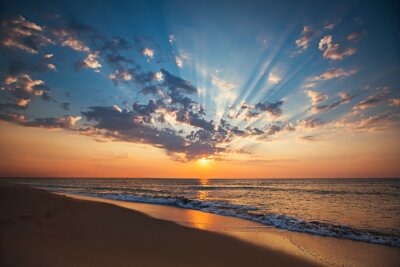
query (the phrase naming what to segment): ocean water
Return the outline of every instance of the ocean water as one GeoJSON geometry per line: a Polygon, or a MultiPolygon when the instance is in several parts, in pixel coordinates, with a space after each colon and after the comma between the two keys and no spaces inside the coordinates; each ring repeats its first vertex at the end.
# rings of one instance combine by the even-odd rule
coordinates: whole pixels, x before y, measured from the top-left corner
{"type": "Polygon", "coordinates": [[[237,217],[292,231],[303,232],[318,235],[349,239],[386,245],[400,248],[400,179],[217,179],[113,179],[78,179],[74,178],[62,179],[34,178],[36,179],[15,179],[11,181],[25,184],[55,192],[68,193],[99,197],[117,200],[170,205],[188,209],[193,209],[216,214],[237,217]]]}

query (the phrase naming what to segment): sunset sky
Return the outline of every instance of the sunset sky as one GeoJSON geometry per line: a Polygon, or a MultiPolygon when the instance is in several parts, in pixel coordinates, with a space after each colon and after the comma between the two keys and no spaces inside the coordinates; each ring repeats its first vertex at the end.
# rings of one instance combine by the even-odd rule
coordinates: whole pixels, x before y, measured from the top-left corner
{"type": "Polygon", "coordinates": [[[400,21],[396,1],[124,1],[16,1],[4,2],[0,8],[1,19],[0,42],[0,176],[99,177],[152,177],[235,178],[311,177],[400,177],[400,21]]]}

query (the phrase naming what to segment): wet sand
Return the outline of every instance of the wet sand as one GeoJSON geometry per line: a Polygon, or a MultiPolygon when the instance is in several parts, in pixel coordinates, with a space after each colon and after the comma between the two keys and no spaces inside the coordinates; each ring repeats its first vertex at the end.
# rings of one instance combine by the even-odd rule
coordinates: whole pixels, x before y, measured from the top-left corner
{"type": "Polygon", "coordinates": [[[256,245],[228,236],[213,232],[186,227],[169,221],[153,218],[140,212],[111,204],[71,198],[24,186],[0,183],[0,266],[203,266],[315,266],[316,264],[299,257],[280,251],[256,245]]]}

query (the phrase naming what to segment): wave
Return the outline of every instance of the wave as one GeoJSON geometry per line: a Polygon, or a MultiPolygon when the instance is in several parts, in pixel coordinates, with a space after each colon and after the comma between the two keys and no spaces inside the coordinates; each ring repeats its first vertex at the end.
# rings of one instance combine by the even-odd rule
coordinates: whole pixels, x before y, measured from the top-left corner
{"type": "Polygon", "coordinates": [[[379,196],[393,196],[397,197],[400,196],[400,193],[396,191],[394,192],[388,192],[366,191],[357,191],[335,190],[331,189],[327,190],[319,189],[290,188],[285,188],[266,186],[267,187],[261,186],[193,186],[188,189],[199,191],[228,190],[226,191],[236,190],[240,191],[241,190],[246,191],[250,190],[254,190],[268,192],[268,191],[283,192],[306,193],[320,195],[365,195],[372,196],[370,195],[379,196]]]}
{"type": "Polygon", "coordinates": [[[156,204],[167,205],[196,210],[221,215],[235,217],[260,223],[269,226],[271,226],[291,231],[302,232],[316,235],[333,237],[367,242],[385,245],[400,248],[400,236],[395,236],[391,234],[375,231],[358,229],[347,226],[316,221],[308,221],[284,215],[269,213],[260,213],[257,208],[249,206],[233,204],[222,201],[204,201],[194,200],[183,197],[176,196],[142,195],[114,194],[83,194],[85,195],[123,201],[156,204]]]}

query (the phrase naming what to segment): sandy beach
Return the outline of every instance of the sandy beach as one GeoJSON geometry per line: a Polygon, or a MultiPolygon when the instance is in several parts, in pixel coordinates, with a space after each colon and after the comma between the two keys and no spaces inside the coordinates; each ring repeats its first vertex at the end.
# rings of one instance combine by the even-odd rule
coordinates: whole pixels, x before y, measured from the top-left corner
{"type": "Polygon", "coordinates": [[[19,185],[1,184],[0,189],[1,240],[0,255],[0,266],[7,266],[315,266],[310,262],[278,251],[262,248],[227,236],[186,227],[167,221],[152,218],[144,214],[110,204],[74,199],[19,185]]]}
{"type": "Polygon", "coordinates": [[[331,266],[350,266],[354,267],[375,266],[397,266],[400,261],[400,254],[398,248],[371,243],[339,238],[316,235],[286,230],[268,226],[255,222],[229,216],[224,216],[190,209],[186,209],[167,205],[161,205],[115,200],[97,197],[85,196],[74,194],[66,194],[64,195],[75,199],[92,201],[111,204],[143,213],[153,218],[170,221],[187,227],[204,230],[230,236],[265,249],[282,252],[295,257],[300,258],[318,265],[331,266]]]}

